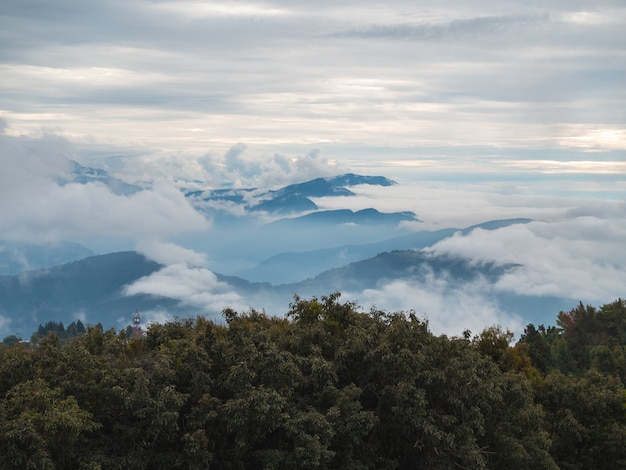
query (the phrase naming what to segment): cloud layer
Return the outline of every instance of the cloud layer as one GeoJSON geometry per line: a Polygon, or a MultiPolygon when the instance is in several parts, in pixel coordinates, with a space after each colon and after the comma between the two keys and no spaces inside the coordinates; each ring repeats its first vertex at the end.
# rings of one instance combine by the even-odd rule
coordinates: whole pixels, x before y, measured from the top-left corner
{"type": "Polygon", "coordinates": [[[126,295],[145,294],[157,296],[162,296],[179,300],[184,304],[197,309],[203,314],[215,314],[220,312],[226,307],[239,309],[244,308],[244,303],[238,294],[236,294],[228,284],[218,281],[214,273],[205,268],[191,268],[183,263],[178,263],[166,266],[157,272],[138,280],[126,287],[124,292],[126,295]]]}
{"type": "Polygon", "coordinates": [[[476,333],[491,325],[497,325],[519,334],[525,325],[523,319],[517,315],[503,311],[492,295],[492,286],[481,280],[461,285],[450,285],[445,278],[431,278],[422,283],[416,283],[404,281],[396,281],[384,284],[377,289],[369,289],[361,292],[344,294],[349,298],[357,299],[360,305],[391,311],[415,312],[417,316],[428,322],[430,330],[436,334],[459,335],[466,329],[476,333]]]}
{"type": "Polygon", "coordinates": [[[156,182],[151,189],[138,192],[129,196],[117,195],[102,183],[75,184],[59,184],[60,180],[67,178],[70,167],[68,158],[75,156],[72,147],[66,140],[45,136],[40,138],[14,137],[0,134],[0,183],[2,190],[0,201],[0,240],[27,242],[46,242],[62,240],[78,241],[93,238],[119,238],[132,242],[144,239],[161,239],[180,233],[208,229],[208,222],[190,206],[178,189],[168,183],[156,182]]]}
{"type": "Polygon", "coordinates": [[[577,2],[498,2],[483,0],[470,5],[458,0],[439,2],[317,2],[315,7],[302,2],[214,2],[134,1],[91,4],[62,0],[47,8],[19,0],[6,0],[0,12],[3,46],[0,58],[2,105],[0,112],[10,134],[41,135],[42,131],[63,135],[80,149],[82,160],[99,159],[121,174],[165,174],[211,180],[211,175],[228,175],[228,182],[244,184],[290,167],[291,160],[322,147],[329,161],[343,160],[362,169],[377,161],[407,163],[425,160],[438,169],[456,167],[460,160],[453,149],[485,148],[480,159],[468,157],[479,172],[508,161],[516,172],[520,163],[503,149],[531,149],[524,161],[545,160],[546,151],[568,149],[556,162],[586,160],[601,162],[622,161],[626,147],[623,43],[626,9],[620,1],[577,2]]]}
{"type": "Polygon", "coordinates": [[[206,261],[205,255],[172,243],[152,241],[138,243],[137,250],[149,258],[164,265],[160,270],[147,276],[142,277],[124,288],[123,295],[129,295],[143,294],[166,297],[179,300],[181,304],[190,308],[190,316],[196,309],[198,314],[211,315],[219,314],[225,307],[240,309],[245,308],[245,302],[227,283],[219,281],[214,273],[205,267],[206,261]]]}
{"type": "Polygon", "coordinates": [[[511,263],[524,266],[504,276],[493,287],[497,291],[526,295],[551,296],[580,300],[586,303],[604,303],[623,296],[626,283],[626,253],[623,248],[626,231],[626,206],[622,205],[620,216],[613,218],[601,218],[597,216],[583,216],[551,223],[539,221],[524,225],[515,225],[495,231],[475,230],[466,236],[456,236],[438,243],[432,249],[432,253],[458,256],[481,262],[494,261],[502,264],[511,263]]]}

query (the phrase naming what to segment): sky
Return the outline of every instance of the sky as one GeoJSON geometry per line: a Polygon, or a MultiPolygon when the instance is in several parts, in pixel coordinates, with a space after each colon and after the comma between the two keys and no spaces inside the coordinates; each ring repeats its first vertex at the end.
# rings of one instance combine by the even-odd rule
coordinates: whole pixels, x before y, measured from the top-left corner
{"type": "MultiPolygon", "coordinates": [[[[89,2],[74,0],[3,0],[0,11],[0,240],[40,242],[59,240],[120,240],[156,258],[166,256],[168,269],[152,280],[188,279],[198,292],[181,289],[180,296],[211,304],[231,296],[209,273],[211,258],[170,242],[181,233],[216,229],[184,200],[177,187],[272,187],[348,171],[389,176],[402,184],[392,188],[360,188],[349,204],[355,209],[375,206],[381,210],[413,210],[423,221],[423,228],[461,227],[496,218],[531,217],[536,223],[492,232],[478,231],[440,243],[433,251],[528,265],[525,274],[488,288],[556,293],[591,302],[607,302],[624,293],[626,262],[622,247],[626,234],[626,9],[623,0],[398,1],[281,1],[255,2],[128,0],[89,2]],[[100,185],[57,184],[67,172],[67,158],[103,170],[147,189],[130,196],[117,195],[100,185]],[[195,294],[203,290],[217,292],[211,301],[195,294]]],[[[413,288],[414,295],[398,307],[432,298],[424,309],[441,309],[446,290],[413,288]]],[[[376,292],[354,293],[365,300],[396,299],[407,286],[390,285],[376,292]]],[[[499,318],[483,288],[472,289],[483,301],[488,319],[499,318]]],[[[345,198],[317,201],[322,208],[345,207],[345,198]]],[[[456,304],[467,300],[466,292],[457,292],[456,304]]],[[[151,291],[145,282],[130,289],[151,291]]]]}
{"type": "Polygon", "coordinates": [[[0,7],[0,114],[9,135],[55,134],[73,143],[82,160],[140,180],[158,176],[197,179],[217,184],[261,182],[280,184],[284,172],[295,178],[310,170],[305,156],[318,153],[317,166],[347,166],[392,174],[437,177],[460,173],[478,178],[551,174],[624,176],[626,141],[626,32],[626,7],[621,0],[478,1],[390,2],[346,1],[333,2],[109,1],[105,2],[5,0],[0,7]],[[304,168],[293,168],[299,157],[304,168]]]}

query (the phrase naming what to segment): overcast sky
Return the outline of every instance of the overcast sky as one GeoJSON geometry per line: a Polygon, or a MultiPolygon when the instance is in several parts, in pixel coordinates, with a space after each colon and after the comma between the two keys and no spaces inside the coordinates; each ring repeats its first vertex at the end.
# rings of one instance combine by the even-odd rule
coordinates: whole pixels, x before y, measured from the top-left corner
{"type": "Polygon", "coordinates": [[[318,200],[319,207],[415,211],[425,228],[460,227],[502,217],[528,217],[538,220],[530,225],[454,238],[432,248],[436,253],[468,256],[481,260],[523,264],[527,269],[492,286],[471,286],[452,295],[434,281],[431,286],[388,285],[378,291],[355,293],[364,305],[389,301],[390,308],[453,312],[437,321],[441,332],[464,316],[467,300],[483,306],[485,323],[503,318],[487,294],[491,290],[557,295],[598,304],[624,295],[626,218],[626,9],[624,0],[559,0],[315,1],[244,2],[149,0],[1,0],[0,15],[0,241],[83,240],[96,237],[125,239],[152,258],[168,254],[164,271],[129,288],[149,293],[174,277],[180,281],[176,294],[191,303],[209,305],[226,300],[240,302],[210,272],[210,258],[167,242],[177,233],[210,229],[210,223],[192,209],[175,187],[182,180],[201,180],[208,186],[274,186],[347,171],[390,176],[403,184],[392,188],[360,188],[356,198],[318,200]],[[56,181],[67,171],[67,158],[107,170],[129,182],[159,181],[148,190],[123,198],[96,184],[59,186],[56,181]],[[212,291],[210,300],[199,294],[212,291]]]}
{"type": "Polygon", "coordinates": [[[204,179],[216,185],[228,177],[246,184],[253,180],[281,183],[277,173],[296,179],[308,170],[331,172],[334,165],[398,175],[416,174],[439,177],[459,172],[468,175],[522,175],[523,179],[542,174],[610,175],[624,177],[626,140],[626,6],[622,0],[404,1],[294,1],[252,2],[134,0],[93,2],[77,0],[4,0],[0,6],[0,114],[9,135],[53,133],[73,142],[83,163],[103,166],[118,173],[148,179],[155,175],[204,179]],[[314,152],[316,164],[285,169],[314,152]],[[232,161],[227,154],[234,148],[240,159],[232,161]]]}

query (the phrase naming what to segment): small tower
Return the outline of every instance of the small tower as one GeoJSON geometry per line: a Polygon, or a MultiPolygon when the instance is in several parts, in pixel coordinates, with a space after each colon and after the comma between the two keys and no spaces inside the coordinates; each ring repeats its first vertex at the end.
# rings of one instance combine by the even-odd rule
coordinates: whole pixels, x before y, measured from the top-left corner
{"type": "Polygon", "coordinates": [[[132,337],[139,337],[143,336],[143,332],[141,326],[141,318],[140,314],[137,309],[133,315],[132,337]]]}

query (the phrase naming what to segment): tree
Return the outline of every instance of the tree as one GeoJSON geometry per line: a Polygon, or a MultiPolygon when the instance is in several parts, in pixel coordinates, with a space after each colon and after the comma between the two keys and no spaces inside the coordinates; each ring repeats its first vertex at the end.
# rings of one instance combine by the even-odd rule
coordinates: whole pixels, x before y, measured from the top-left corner
{"type": "Polygon", "coordinates": [[[11,347],[14,346],[22,341],[22,339],[16,335],[13,334],[5,337],[2,342],[5,346],[11,347]]]}
{"type": "MultiPolygon", "coordinates": [[[[274,317],[256,309],[241,313],[226,308],[223,323],[201,318],[178,319],[149,326],[145,336],[136,339],[98,325],[89,327],[85,334],[63,341],[54,322],[35,348],[0,346],[0,468],[135,468],[139,469],[246,468],[389,468],[555,469],[626,468],[626,395],[621,379],[624,369],[624,301],[620,301],[597,308],[580,307],[560,316],[559,327],[528,326],[519,343],[511,347],[512,333],[494,325],[473,338],[468,331],[461,337],[435,336],[414,312],[359,312],[353,302],[342,302],[338,293],[316,299],[295,298],[286,317],[274,317]]],[[[78,332],[78,323],[65,329],[78,332]]]]}
{"type": "Polygon", "coordinates": [[[525,345],[532,364],[535,367],[544,374],[548,372],[553,366],[553,362],[549,344],[546,335],[546,330],[543,324],[536,328],[532,323],[527,325],[518,343],[525,345]]]}
{"type": "Polygon", "coordinates": [[[8,392],[2,407],[2,433],[0,433],[3,451],[0,463],[2,468],[47,468],[70,469],[77,468],[81,458],[79,445],[84,438],[85,434],[98,428],[98,424],[92,420],[92,415],[79,407],[74,397],[64,397],[59,388],[51,389],[43,379],[35,379],[18,384],[8,392]]]}
{"type": "Polygon", "coordinates": [[[558,371],[551,372],[546,378],[538,397],[539,402],[547,412],[547,427],[552,443],[551,453],[561,469],[584,469],[588,468],[603,469],[626,468],[626,392],[618,378],[605,376],[592,368],[581,377],[570,374],[566,375],[558,371]]]}

